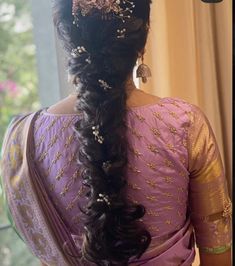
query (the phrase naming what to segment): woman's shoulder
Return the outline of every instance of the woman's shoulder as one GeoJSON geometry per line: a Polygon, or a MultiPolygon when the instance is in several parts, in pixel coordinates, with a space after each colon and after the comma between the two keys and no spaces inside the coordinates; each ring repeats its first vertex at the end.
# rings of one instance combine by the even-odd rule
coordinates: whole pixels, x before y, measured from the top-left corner
{"type": "Polygon", "coordinates": [[[162,113],[167,112],[175,112],[179,114],[187,113],[191,112],[195,112],[196,110],[200,108],[194,104],[187,101],[183,99],[175,97],[167,97],[161,98],[157,97],[155,101],[151,102],[151,103],[139,106],[127,108],[131,110],[141,111],[145,112],[146,111],[155,111],[160,110],[158,111],[162,113]]]}

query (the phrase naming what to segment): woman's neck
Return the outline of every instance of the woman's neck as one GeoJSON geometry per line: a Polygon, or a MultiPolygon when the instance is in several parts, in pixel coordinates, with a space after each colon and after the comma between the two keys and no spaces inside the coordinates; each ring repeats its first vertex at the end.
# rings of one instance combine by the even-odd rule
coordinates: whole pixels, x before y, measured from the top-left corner
{"type": "MultiPolygon", "coordinates": [[[[127,98],[129,98],[133,92],[138,90],[138,89],[135,84],[133,80],[133,78],[129,78],[126,83],[125,85],[125,89],[127,94],[127,98]]],[[[76,91],[71,93],[68,95],[74,97],[76,96],[77,98],[78,94],[76,91]]]]}

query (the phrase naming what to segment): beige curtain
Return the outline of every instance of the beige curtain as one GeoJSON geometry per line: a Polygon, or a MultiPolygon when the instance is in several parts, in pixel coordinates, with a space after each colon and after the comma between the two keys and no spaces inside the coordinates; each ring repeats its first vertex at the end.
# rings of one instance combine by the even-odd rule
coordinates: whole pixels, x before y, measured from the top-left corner
{"type": "Polygon", "coordinates": [[[232,86],[232,0],[223,0],[223,2],[215,4],[207,4],[199,0],[153,0],[151,22],[151,30],[145,56],[145,62],[151,67],[153,76],[146,85],[141,84],[141,88],[150,93],[163,97],[170,96],[182,98],[201,107],[209,119],[214,130],[223,159],[230,189],[231,189],[232,167],[232,86]]]}

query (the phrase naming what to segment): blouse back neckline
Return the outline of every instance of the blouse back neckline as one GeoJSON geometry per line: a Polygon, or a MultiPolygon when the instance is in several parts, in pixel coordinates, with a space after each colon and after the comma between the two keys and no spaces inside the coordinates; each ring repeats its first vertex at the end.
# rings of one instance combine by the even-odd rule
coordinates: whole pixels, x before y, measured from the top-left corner
{"type": "MultiPolygon", "coordinates": [[[[163,97],[165,98],[161,98],[157,103],[152,103],[139,106],[137,106],[127,107],[127,111],[132,112],[138,110],[142,110],[144,109],[153,107],[161,105],[164,101],[170,98],[171,97],[163,97]]],[[[63,114],[51,113],[47,111],[50,108],[48,107],[47,107],[42,110],[42,114],[47,116],[62,117],[66,117],[79,116],[79,113],[69,114],[63,114]]]]}

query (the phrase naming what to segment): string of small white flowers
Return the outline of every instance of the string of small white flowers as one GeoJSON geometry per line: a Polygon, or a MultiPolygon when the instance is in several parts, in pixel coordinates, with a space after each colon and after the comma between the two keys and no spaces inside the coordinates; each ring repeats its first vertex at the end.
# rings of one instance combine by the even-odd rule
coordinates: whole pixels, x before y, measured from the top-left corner
{"type": "Polygon", "coordinates": [[[113,89],[112,88],[107,82],[101,79],[98,80],[98,81],[101,88],[102,88],[106,91],[113,89]]]}
{"type": "Polygon", "coordinates": [[[104,194],[100,193],[98,199],[97,197],[97,202],[105,202],[109,207],[111,204],[111,202],[110,197],[104,194]]]}
{"type": "Polygon", "coordinates": [[[118,39],[122,39],[126,37],[126,28],[121,29],[123,30],[119,29],[117,31],[117,37],[118,39]]]}
{"type": "Polygon", "coordinates": [[[90,55],[87,50],[86,50],[84,46],[77,46],[76,48],[72,49],[71,54],[71,55],[73,58],[77,58],[79,57],[84,53],[88,54],[87,55],[87,59],[86,57],[85,62],[88,62],[86,63],[91,64],[91,59],[90,55]]]}
{"type": "Polygon", "coordinates": [[[98,124],[97,126],[93,126],[92,128],[93,132],[94,137],[95,135],[95,140],[99,142],[97,143],[103,144],[104,142],[104,137],[100,135],[100,127],[98,124]]]}

